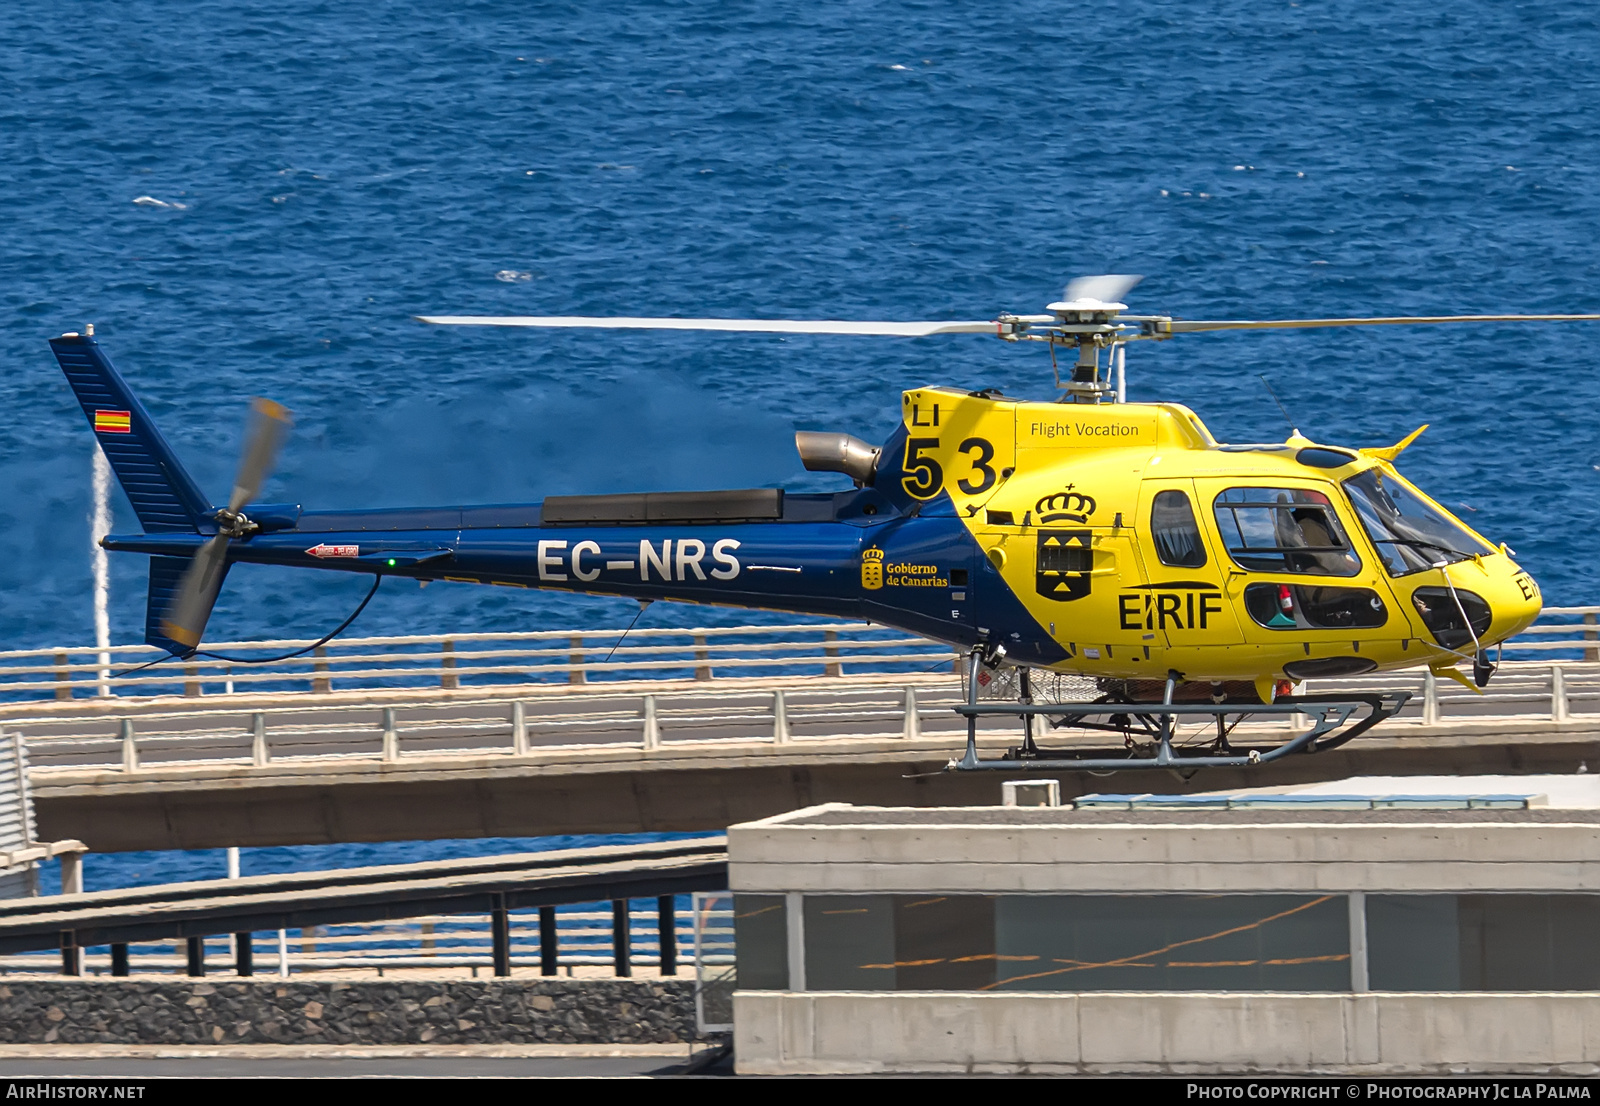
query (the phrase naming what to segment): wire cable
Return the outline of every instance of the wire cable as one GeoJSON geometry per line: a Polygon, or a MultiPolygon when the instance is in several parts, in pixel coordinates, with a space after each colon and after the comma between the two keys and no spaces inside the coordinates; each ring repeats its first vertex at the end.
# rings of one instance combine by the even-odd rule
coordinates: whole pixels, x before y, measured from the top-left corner
{"type": "Polygon", "coordinates": [[[233,663],[250,664],[272,663],[304,655],[325,644],[342,633],[359,617],[376,593],[384,577],[380,574],[374,574],[374,583],[365,597],[350,615],[335,629],[317,641],[303,648],[274,657],[264,658],[245,658],[197,650],[187,656],[201,656],[233,663]]]}
{"type": "Polygon", "coordinates": [[[173,659],[177,654],[165,653],[152,660],[123,671],[111,673],[109,678],[119,679],[144,670],[160,663],[173,659]]]}
{"type": "Polygon", "coordinates": [[[654,600],[642,600],[638,611],[628,626],[619,637],[602,663],[608,663],[618,648],[637,623],[639,619],[648,607],[652,604],[654,600]]]}

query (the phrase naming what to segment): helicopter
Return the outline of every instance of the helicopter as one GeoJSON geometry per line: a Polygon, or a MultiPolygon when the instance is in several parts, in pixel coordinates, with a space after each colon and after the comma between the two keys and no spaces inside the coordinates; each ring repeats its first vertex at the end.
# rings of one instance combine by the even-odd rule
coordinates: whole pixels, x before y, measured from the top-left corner
{"type": "Polygon", "coordinates": [[[1075,279],[1045,312],[975,321],[886,322],[542,316],[416,316],[431,325],[697,330],[905,337],[976,334],[1049,345],[1058,398],[1048,402],[934,385],[903,392],[899,424],[880,446],[843,433],[798,431],[795,443],[805,469],[847,475],[855,486],[835,493],[786,493],[782,488],[550,496],[529,504],[331,511],[255,502],[291,424],[288,410],[266,399],[254,399],[233,491],[220,507],[202,493],[88,328],[49,342],[144,531],[104,538],[105,549],[151,555],[145,640],[179,658],[195,654],[227,571],[240,562],[373,574],[375,588],[387,576],[548,589],[862,619],[948,643],[965,654],[967,748],[951,769],[1064,767],[1099,769],[1247,766],[1342,744],[1402,709],[1407,694],[1294,695],[1301,682],[1419,666],[1472,687],[1488,684],[1494,648],[1532,623],[1542,609],[1539,586],[1506,545],[1491,543],[1402,476],[1394,463],[1426,426],[1388,447],[1351,448],[1314,442],[1295,429],[1283,443],[1221,444],[1187,405],[1126,402],[1126,346],[1215,331],[1454,323],[1600,321],[1600,315],[1481,315],[1202,321],[1131,313],[1121,299],[1140,277],[1108,275],[1075,279]],[[1263,747],[1235,748],[1228,738],[1241,719],[1258,716],[1309,719],[1309,728],[1263,747]],[[1049,751],[1037,744],[1036,721],[1121,735],[1121,747],[1049,751]],[[1025,740],[1000,758],[977,756],[977,720],[986,714],[1019,716],[1025,740]],[[1092,682],[1093,698],[1040,700],[1039,681],[1060,673],[1092,682]],[[1196,715],[1214,719],[1216,736],[1198,751],[1173,745],[1178,723],[1196,715]],[[979,688],[1014,673],[1015,702],[979,701],[979,688]],[[1055,351],[1074,354],[1064,374],[1055,351]]]}

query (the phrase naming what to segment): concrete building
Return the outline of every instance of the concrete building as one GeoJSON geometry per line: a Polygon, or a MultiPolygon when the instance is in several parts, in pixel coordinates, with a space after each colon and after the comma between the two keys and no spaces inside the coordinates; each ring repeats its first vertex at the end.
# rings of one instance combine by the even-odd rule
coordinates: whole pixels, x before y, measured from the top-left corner
{"type": "Polygon", "coordinates": [[[1409,1073],[1504,1072],[1591,1074],[1600,1066],[1600,777],[1358,778],[1298,788],[1190,796],[1090,795],[1071,807],[880,808],[825,804],[730,828],[730,881],[735,895],[739,989],[734,998],[735,1052],[741,1073],[932,1072],[1409,1073]]]}

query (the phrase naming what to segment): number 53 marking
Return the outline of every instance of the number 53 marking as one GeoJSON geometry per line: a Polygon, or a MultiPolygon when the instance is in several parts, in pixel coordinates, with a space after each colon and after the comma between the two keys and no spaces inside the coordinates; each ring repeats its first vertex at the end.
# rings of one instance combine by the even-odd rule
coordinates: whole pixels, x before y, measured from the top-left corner
{"type": "MultiPolygon", "coordinates": [[[[940,449],[940,439],[935,437],[911,437],[906,440],[902,485],[907,494],[919,500],[927,500],[937,495],[944,485],[944,471],[938,460],[925,454],[940,449]]],[[[977,453],[970,460],[971,472],[957,481],[957,487],[967,495],[975,495],[992,488],[998,476],[989,463],[994,459],[994,447],[986,438],[972,437],[960,442],[957,453],[977,453]]]]}

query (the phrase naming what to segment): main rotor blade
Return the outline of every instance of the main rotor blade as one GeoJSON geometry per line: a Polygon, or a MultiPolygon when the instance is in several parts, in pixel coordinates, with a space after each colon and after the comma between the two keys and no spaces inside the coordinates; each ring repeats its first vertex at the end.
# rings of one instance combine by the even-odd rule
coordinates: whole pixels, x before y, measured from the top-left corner
{"type": "Polygon", "coordinates": [[[271,468],[291,423],[290,412],[280,404],[268,399],[258,397],[253,399],[239,468],[228,504],[228,511],[236,513],[255,498],[271,468]]]}
{"type": "Polygon", "coordinates": [[[192,649],[199,644],[217,596],[226,562],[225,553],[229,538],[224,534],[218,534],[201,546],[180,580],[178,592],[161,624],[163,632],[169,637],[192,649]]]}
{"type": "MultiPolygon", "coordinates": [[[[685,330],[737,332],[913,337],[968,333],[997,335],[1012,321],[933,321],[911,322],[822,320],[692,319],[680,318],[537,316],[416,316],[420,322],[441,325],[571,328],[685,330]]],[[[1032,322],[1052,322],[1055,316],[1021,316],[1015,321],[1032,322]]]]}
{"type": "Polygon", "coordinates": [[[1469,315],[1329,318],[1320,319],[1258,320],[1158,320],[1153,323],[1155,332],[1171,334],[1228,330],[1306,329],[1311,328],[1396,325],[1464,323],[1600,321],[1600,314],[1504,314],[1500,315],[1469,315]]]}

